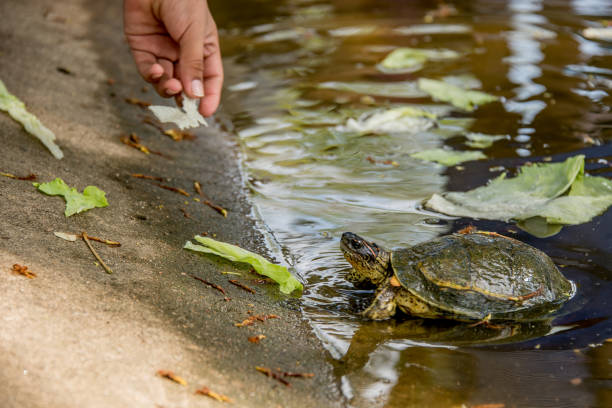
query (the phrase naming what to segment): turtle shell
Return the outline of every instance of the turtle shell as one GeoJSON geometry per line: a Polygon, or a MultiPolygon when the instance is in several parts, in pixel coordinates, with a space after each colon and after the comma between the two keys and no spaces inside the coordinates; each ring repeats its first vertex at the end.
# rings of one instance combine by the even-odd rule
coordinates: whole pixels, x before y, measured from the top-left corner
{"type": "Polygon", "coordinates": [[[561,274],[550,258],[543,252],[522,242],[494,233],[476,232],[469,234],[457,234],[445,236],[408,248],[392,251],[391,260],[395,275],[402,286],[416,297],[439,310],[441,315],[453,318],[482,319],[490,315],[490,319],[535,320],[559,308],[562,303],[572,297],[576,287],[561,274]]]}

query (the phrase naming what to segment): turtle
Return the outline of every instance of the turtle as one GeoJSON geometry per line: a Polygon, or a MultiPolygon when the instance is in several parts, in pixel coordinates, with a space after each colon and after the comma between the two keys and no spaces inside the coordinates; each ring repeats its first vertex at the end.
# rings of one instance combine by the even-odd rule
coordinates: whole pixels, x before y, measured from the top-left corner
{"type": "Polygon", "coordinates": [[[353,268],[345,278],[358,287],[377,287],[373,301],[362,313],[367,319],[384,320],[393,317],[398,309],[414,317],[437,319],[441,318],[469,322],[516,321],[521,322],[547,319],[576,293],[576,285],[563,276],[554,263],[545,253],[520,241],[494,232],[472,230],[443,236],[412,246],[389,251],[351,232],[344,232],[339,246],[353,268]]]}

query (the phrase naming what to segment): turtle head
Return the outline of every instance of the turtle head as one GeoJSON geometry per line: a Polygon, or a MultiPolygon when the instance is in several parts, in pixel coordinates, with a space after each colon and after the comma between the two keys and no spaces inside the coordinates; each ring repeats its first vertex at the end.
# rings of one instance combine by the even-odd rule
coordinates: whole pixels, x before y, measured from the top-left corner
{"type": "Polygon", "coordinates": [[[379,247],[376,243],[368,241],[351,232],[346,232],[342,235],[340,247],[347,261],[353,266],[353,270],[345,278],[356,286],[378,286],[391,274],[390,259],[390,253],[379,247]]]}

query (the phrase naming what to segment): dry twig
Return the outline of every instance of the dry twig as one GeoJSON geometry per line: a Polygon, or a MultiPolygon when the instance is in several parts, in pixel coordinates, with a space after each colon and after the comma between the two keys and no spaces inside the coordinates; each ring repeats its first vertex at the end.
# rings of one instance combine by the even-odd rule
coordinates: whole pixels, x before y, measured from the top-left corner
{"type": "Polygon", "coordinates": [[[84,241],[92,253],[98,261],[108,274],[112,274],[112,270],[108,267],[100,257],[91,244],[85,231],[83,231],[81,235],[84,241]]]}
{"type": "Polygon", "coordinates": [[[245,285],[234,279],[230,279],[229,282],[234,285],[243,289],[244,290],[254,294],[257,292],[255,290],[245,285]]]}

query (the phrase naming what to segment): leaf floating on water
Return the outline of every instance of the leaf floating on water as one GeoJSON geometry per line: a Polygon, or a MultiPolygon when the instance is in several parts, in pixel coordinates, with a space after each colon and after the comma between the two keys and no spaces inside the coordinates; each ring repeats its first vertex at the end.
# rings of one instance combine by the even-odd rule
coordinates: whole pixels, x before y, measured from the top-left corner
{"type": "MultiPolygon", "coordinates": [[[[517,176],[512,178],[507,178],[505,173],[490,181],[487,185],[465,192],[452,192],[442,195],[434,194],[425,205],[429,209],[450,215],[486,219],[508,221],[512,219],[525,221],[519,226],[525,227],[534,222],[533,217],[542,217],[549,224],[575,225],[587,222],[606,211],[612,204],[612,181],[602,177],[584,176],[584,155],[578,155],[559,163],[541,163],[521,167],[517,176]]],[[[539,226],[534,230],[539,230],[543,236],[553,232],[555,227],[551,230],[539,226]]]]}
{"type": "Polygon", "coordinates": [[[498,97],[479,91],[469,90],[441,81],[433,80],[425,78],[420,78],[418,82],[419,88],[433,97],[434,99],[450,103],[454,106],[471,112],[476,106],[499,100],[498,97]]]}
{"type": "Polygon", "coordinates": [[[209,238],[195,235],[194,239],[203,245],[196,245],[189,241],[185,244],[184,248],[195,251],[214,255],[222,257],[234,262],[248,263],[252,265],[256,272],[272,279],[280,285],[280,289],[282,293],[289,294],[296,290],[300,291],[303,290],[302,284],[290,274],[286,267],[272,263],[259,255],[236,246],[209,238]]]}
{"type": "Polygon", "coordinates": [[[612,41],[612,27],[590,27],[583,30],[583,36],[589,39],[595,40],[599,40],[612,41]]]}
{"type": "Polygon", "coordinates": [[[52,131],[43,125],[37,117],[27,111],[24,103],[8,91],[4,83],[0,79],[0,110],[6,111],[11,117],[22,125],[27,132],[40,140],[56,159],[62,159],[64,155],[59,146],[55,143],[56,137],[52,131]]]}
{"type": "Polygon", "coordinates": [[[66,201],[65,217],[68,217],[74,214],[98,207],[104,207],[108,206],[108,202],[105,197],[105,192],[94,186],[88,186],[84,189],[83,193],[79,193],[75,188],[71,188],[60,178],[56,178],[54,181],[40,184],[34,182],[34,186],[44,193],[51,196],[58,195],[63,196],[66,201]]]}
{"type": "Polygon", "coordinates": [[[352,92],[360,94],[404,98],[417,98],[426,96],[426,93],[419,89],[416,82],[412,81],[396,82],[392,83],[372,82],[339,82],[332,81],[319,84],[319,87],[323,89],[331,89],[341,91],[352,92]]]}
{"type": "Polygon", "coordinates": [[[185,129],[198,127],[201,125],[208,126],[207,122],[199,112],[197,103],[198,99],[192,99],[183,94],[183,105],[182,109],[177,107],[161,106],[154,105],[148,107],[158,119],[160,121],[164,123],[171,122],[175,123],[181,130],[185,129]]]}
{"type": "Polygon", "coordinates": [[[164,370],[157,370],[157,375],[163,378],[166,378],[184,386],[187,386],[187,382],[182,377],[175,375],[174,371],[164,370]]]}
{"type": "Polygon", "coordinates": [[[436,115],[420,109],[409,107],[400,107],[382,111],[368,112],[360,116],[357,120],[350,118],[342,129],[343,130],[353,131],[363,133],[373,133],[377,134],[386,133],[417,133],[432,128],[435,124],[436,115]]]}
{"type": "Polygon", "coordinates": [[[439,149],[432,149],[410,154],[411,157],[427,161],[436,162],[445,166],[453,166],[465,162],[475,160],[485,159],[486,155],[479,151],[458,151],[447,149],[437,148],[439,149]]]}
{"type": "Polygon", "coordinates": [[[464,135],[468,140],[465,144],[470,147],[475,148],[486,148],[491,147],[494,142],[500,140],[509,139],[509,135],[489,135],[481,133],[468,132],[464,135]]]}
{"type": "Polygon", "coordinates": [[[471,27],[466,25],[454,24],[423,24],[419,25],[415,25],[407,27],[400,27],[393,30],[397,33],[404,35],[424,35],[447,34],[466,34],[471,32],[471,27]]]}
{"type": "Polygon", "coordinates": [[[458,58],[460,54],[454,51],[445,49],[436,50],[401,47],[396,49],[387,55],[383,61],[379,65],[379,69],[385,72],[413,72],[421,69],[425,62],[429,60],[436,61],[458,58]]]}

